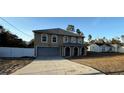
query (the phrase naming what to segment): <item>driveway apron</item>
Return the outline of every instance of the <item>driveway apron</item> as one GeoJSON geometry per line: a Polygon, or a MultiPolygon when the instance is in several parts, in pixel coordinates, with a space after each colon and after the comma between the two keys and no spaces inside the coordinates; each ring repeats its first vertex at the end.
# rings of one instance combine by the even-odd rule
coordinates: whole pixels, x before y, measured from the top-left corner
{"type": "Polygon", "coordinates": [[[73,62],[69,61],[70,60],[65,59],[62,57],[40,57],[36,59],[33,62],[26,66],[16,71],[17,72],[12,73],[12,75],[81,75],[79,74],[84,75],[90,75],[92,74],[95,75],[97,74],[100,75],[104,74],[99,71],[97,71],[97,70],[87,66],[83,65],[73,62]]]}

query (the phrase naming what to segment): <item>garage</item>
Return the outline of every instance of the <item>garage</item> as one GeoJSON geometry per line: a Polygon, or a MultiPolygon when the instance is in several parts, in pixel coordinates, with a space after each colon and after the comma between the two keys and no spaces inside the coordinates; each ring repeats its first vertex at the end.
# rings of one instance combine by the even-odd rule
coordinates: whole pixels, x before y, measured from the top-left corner
{"type": "Polygon", "coordinates": [[[60,49],[57,47],[52,47],[54,48],[49,47],[51,48],[45,47],[38,47],[37,50],[37,56],[60,56],[60,49]]]}

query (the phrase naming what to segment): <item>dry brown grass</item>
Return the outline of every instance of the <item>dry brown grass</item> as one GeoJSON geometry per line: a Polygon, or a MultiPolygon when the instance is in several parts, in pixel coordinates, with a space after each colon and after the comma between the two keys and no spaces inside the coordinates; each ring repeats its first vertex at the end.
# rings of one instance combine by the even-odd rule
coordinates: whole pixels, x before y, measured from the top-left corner
{"type": "Polygon", "coordinates": [[[119,54],[105,53],[107,54],[96,54],[96,56],[94,54],[93,56],[91,55],[84,57],[78,57],[68,59],[71,60],[71,61],[79,63],[85,65],[89,66],[98,70],[106,74],[116,74],[114,75],[119,74],[124,74],[124,54],[119,54]],[[98,55],[98,58],[97,56],[98,55]]]}
{"type": "Polygon", "coordinates": [[[1,75],[5,75],[10,74],[23,67],[27,65],[28,64],[29,64],[34,60],[31,58],[23,58],[19,59],[0,59],[0,73],[1,75]]]}

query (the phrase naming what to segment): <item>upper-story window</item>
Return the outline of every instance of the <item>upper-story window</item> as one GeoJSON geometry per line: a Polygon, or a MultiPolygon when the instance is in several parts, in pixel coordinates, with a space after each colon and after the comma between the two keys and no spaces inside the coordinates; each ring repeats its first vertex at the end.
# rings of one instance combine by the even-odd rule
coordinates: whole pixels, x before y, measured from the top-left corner
{"type": "Polygon", "coordinates": [[[76,37],[71,37],[71,43],[76,43],[76,37]]]}
{"type": "Polygon", "coordinates": [[[52,40],[51,38],[52,43],[57,43],[57,35],[52,35],[52,40]]]}
{"type": "Polygon", "coordinates": [[[48,39],[48,35],[46,34],[41,34],[41,42],[46,43],[47,43],[48,39]]]}
{"type": "Polygon", "coordinates": [[[63,38],[63,42],[66,43],[68,43],[69,39],[68,41],[68,36],[64,36],[63,38]]]}
{"type": "Polygon", "coordinates": [[[78,43],[82,44],[82,39],[80,38],[78,38],[78,43]]]}

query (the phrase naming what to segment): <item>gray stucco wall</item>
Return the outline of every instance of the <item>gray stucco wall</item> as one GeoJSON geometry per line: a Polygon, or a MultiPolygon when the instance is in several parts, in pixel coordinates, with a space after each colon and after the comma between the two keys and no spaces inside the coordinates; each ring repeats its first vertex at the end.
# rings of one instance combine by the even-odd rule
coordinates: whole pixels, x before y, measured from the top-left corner
{"type": "MultiPolygon", "coordinates": [[[[57,41],[59,42],[55,43],[51,43],[51,36],[53,35],[49,34],[48,35],[48,43],[45,43],[41,42],[41,36],[42,32],[41,34],[39,33],[35,33],[34,37],[35,39],[35,46],[49,47],[58,47],[62,45],[63,45],[63,37],[65,36],[60,35],[56,35],[58,36],[58,40],[57,41]]],[[[72,37],[68,36],[69,42],[71,42],[71,38],[72,37]]],[[[80,38],[76,38],[76,42],[78,42],[78,39],[80,38]]],[[[83,42],[83,37],[82,40],[83,42]]]]}

